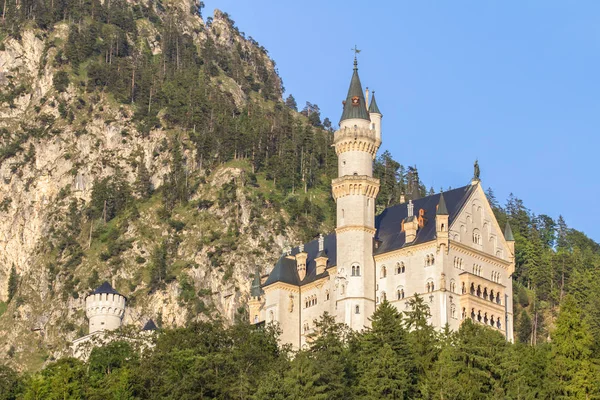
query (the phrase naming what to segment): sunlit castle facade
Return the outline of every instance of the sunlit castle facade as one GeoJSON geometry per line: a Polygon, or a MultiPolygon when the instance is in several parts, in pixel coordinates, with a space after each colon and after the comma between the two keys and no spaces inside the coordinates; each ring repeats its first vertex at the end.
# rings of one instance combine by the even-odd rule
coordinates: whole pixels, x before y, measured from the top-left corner
{"type": "Polygon", "coordinates": [[[363,93],[356,61],[339,128],[334,134],[334,144],[338,159],[338,177],[332,181],[332,193],[338,209],[335,232],[295,248],[286,250],[268,275],[257,274],[252,285],[249,312],[252,323],[278,323],[282,331],[281,341],[301,349],[314,327],[314,320],[327,312],[356,331],[370,326],[370,318],[378,305],[385,299],[401,311],[407,310],[408,300],[416,294],[422,296],[430,308],[432,325],[440,329],[447,324],[455,331],[466,318],[495,329],[513,341],[512,286],[511,274],[514,270],[514,238],[508,225],[502,233],[480,184],[478,166],[470,185],[422,198],[415,194],[409,195],[409,201],[385,209],[381,214],[375,216],[375,203],[380,185],[379,180],[373,177],[373,161],[382,141],[381,114],[373,94],[369,105],[368,94],[363,93]]]}

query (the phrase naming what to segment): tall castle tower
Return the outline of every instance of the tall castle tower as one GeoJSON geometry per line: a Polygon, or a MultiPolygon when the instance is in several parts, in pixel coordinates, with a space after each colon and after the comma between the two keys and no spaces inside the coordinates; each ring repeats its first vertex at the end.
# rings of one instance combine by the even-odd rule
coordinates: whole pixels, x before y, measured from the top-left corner
{"type": "Polygon", "coordinates": [[[379,180],[373,177],[373,161],[381,142],[381,116],[373,94],[371,108],[366,103],[358,73],[357,62],[355,57],[353,74],[341,117],[339,130],[334,133],[334,144],[338,160],[338,177],[332,181],[332,192],[337,205],[337,268],[339,293],[336,313],[339,321],[345,323],[353,329],[359,330],[370,324],[368,318],[375,310],[376,302],[375,265],[373,257],[373,246],[375,230],[375,202],[380,186],[379,180]]]}
{"type": "Polygon", "coordinates": [[[89,320],[89,334],[101,331],[118,329],[121,325],[125,310],[126,298],[115,290],[108,282],[105,282],[92,293],[86,297],[86,314],[89,320]]]}

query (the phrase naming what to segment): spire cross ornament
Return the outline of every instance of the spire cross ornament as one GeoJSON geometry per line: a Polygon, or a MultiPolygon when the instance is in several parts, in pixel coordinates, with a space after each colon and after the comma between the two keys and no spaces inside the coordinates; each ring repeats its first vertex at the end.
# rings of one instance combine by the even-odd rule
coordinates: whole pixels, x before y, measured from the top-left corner
{"type": "Polygon", "coordinates": [[[355,70],[357,67],[357,54],[358,54],[362,51],[358,49],[356,45],[350,50],[353,51],[355,53],[354,60],[354,64],[355,70]]]}

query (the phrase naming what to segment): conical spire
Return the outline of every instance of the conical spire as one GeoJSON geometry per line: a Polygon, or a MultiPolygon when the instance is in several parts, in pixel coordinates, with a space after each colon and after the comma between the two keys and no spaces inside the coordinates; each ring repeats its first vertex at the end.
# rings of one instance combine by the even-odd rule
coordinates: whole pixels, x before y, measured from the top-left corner
{"type": "Polygon", "coordinates": [[[346,100],[345,99],[343,113],[340,122],[347,119],[364,119],[370,121],[370,118],[367,109],[364,94],[358,73],[357,60],[355,56],[354,63],[354,70],[351,81],[346,100]]]}
{"type": "Polygon", "coordinates": [[[436,213],[438,215],[449,215],[443,193],[441,193],[436,213]]]}
{"type": "Polygon", "coordinates": [[[510,225],[507,221],[505,228],[504,235],[506,241],[515,241],[510,225]]]}
{"type": "Polygon", "coordinates": [[[260,272],[258,267],[256,267],[255,275],[251,286],[251,296],[253,297],[257,297],[261,296],[264,292],[261,287],[261,281],[260,272]]]}
{"type": "Polygon", "coordinates": [[[372,95],[372,99],[369,108],[369,113],[376,113],[381,115],[382,114],[379,109],[376,102],[375,97],[375,93],[373,90],[372,95]]]}

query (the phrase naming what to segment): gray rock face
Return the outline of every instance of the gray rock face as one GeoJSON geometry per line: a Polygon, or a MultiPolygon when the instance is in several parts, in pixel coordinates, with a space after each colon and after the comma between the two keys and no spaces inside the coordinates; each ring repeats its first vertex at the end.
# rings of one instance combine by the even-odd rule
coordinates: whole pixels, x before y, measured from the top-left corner
{"type": "MultiPolygon", "coordinates": [[[[218,192],[225,183],[235,181],[237,202],[221,207],[216,204],[207,210],[176,210],[173,217],[186,223],[178,236],[180,243],[173,263],[177,276],[161,290],[149,291],[147,275],[154,247],[171,234],[157,216],[158,202],[149,201],[139,208],[139,219],[130,222],[119,240],[129,241],[132,246],[121,253],[118,264],[102,261],[100,255],[105,246],[98,237],[88,238],[103,226],[93,226],[83,217],[96,181],[114,175],[118,169],[130,184],[135,184],[138,163],[144,163],[150,174],[153,185],[158,188],[169,169],[170,154],[160,150],[162,142],[172,136],[172,132],[157,129],[146,135],[139,134],[131,117],[133,110],[125,105],[117,105],[102,92],[88,104],[93,110],[84,127],[68,122],[61,118],[58,103],[73,104],[81,92],[72,84],[61,94],[53,88],[55,47],[47,46],[50,40],[67,40],[68,24],[58,24],[46,39],[31,29],[23,32],[21,40],[4,39],[4,50],[0,52],[0,92],[12,85],[24,85],[26,90],[10,104],[0,102],[0,127],[10,134],[8,138],[0,136],[0,148],[17,139],[14,133],[24,126],[35,126],[41,114],[54,119],[51,134],[27,139],[15,155],[0,160],[0,301],[8,302],[8,280],[13,264],[19,276],[19,290],[0,319],[0,360],[12,346],[22,356],[10,362],[32,368],[41,366],[40,355],[57,357],[68,353],[68,344],[85,331],[84,301],[92,271],[97,271],[100,278],[111,279],[119,290],[130,297],[124,320],[124,324],[142,324],[150,317],[161,320],[165,326],[183,326],[188,320],[204,318],[202,305],[232,321],[248,296],[251,275],[256,265],[269,266],[284,239],[277,235],[268,210],[256,210],[257,206],[244,182],[245,169],[223,167],[206,177],[207,182],[199,187],[192,201],[201,199],[216,200],[218,192]],[[66,259],[54,259],[57,233],[63,231],[69,207],[75,207],[81,225],[81,234],[74,238],[82,248],[82,262],[67,271],[59,268],[66,259]],[[203,292],[195,308],[183,301],[181,279],[184,275],[196,293],[203,292]],[[235,252],[220,243],[228,231],[234,231],[235,252]],[[260,226],[253,220],[253,213],[262,215],[260,226]],[[214,251],[223,252],[215,266],[214,251]]],[[[199,44],[209,36],[220,46],[233,48],[238,42],[244,51],[259,51],[232,29],[217,11],[213,24],[218,35],[203,29],[203,20],[191,16],[181,22],[199,44]]],[[[222,76],[221,88],[230,92],[238,105],[243,105],[248,99],[234,80],[222,76]]],[[[152,25],[140,21],[140,30],[153,54],[160,54],[160,48],[155,39],[157,31],[152,25]]],[[[197,174],[193,146],[182,146],[187,170],[197,174]]],[[[265,54],[265,63],[270,70],[275,67],[265,54]]],[[[180,2],[187,14],[188,2],[180,2]]]]}

